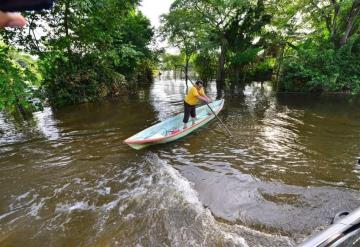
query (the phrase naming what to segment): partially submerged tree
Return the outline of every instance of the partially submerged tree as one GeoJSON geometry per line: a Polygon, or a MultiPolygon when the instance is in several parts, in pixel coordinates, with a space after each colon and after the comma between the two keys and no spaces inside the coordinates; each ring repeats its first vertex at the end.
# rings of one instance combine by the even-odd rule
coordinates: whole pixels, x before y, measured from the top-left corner
{"type": "Polygon", "coordinates": [[[54,5],[53,9],[36,15],[30,14],[27,18],[30,24],[28,29],[20,31],[7,31],[6,39],[9,43],[18,45],[26,51],[38,56],[44,76],[44,85],[46,89],[51,103],[56,106],[93,100],[99,97],[108,95],[129,84],[129,82],[139,78],[138,73],[142,71],[149,73],[142,67],[148,65],[147,60],[152,58],[148,46],[153,35],[149,20],[135,9],[139,1],[121,0],[104,0],[100,1],[90,0],[85,1],[75,0],[57,0],[54,5]]]}
{"type": "Polygon", "coordinates": [[[268,19],[265,15],[258,13],[263,4],[262,0],[257,1],[243,0],[220,0],[216,1],[200,0],[176,0],[172,6],[172,10],[187,9],[191,9],[196,12],[201,17],[199,21],[201,23],[206,23],[207,29],[203,30],[207,39],[212,41],[217,47],[220,50],[218,58],[218,66],[216,80],[218,89],[222,89],[225,81],[225,65],[228,61],[227,60],[228,51],[234,48],[235,42],[237,46],[242,42],[248,42],[247,37],[251,36],[255,33],[254,26],[256,31],[265,25],[268,19]]]}
{"type": "Polygon", "coordinates": [[[192,9],[197,12],[201,17],[203,22],[207,23],[209,27],[207,31],[208,37],[219,45],[220,51],[218,62],[218,67],[216,79],[218,88],[222,88],[224,83],[225,77],[225,69],[226,55],[228,48],[228,41],[226,37],[226,31],[228,27],[231,23],[234,18],[238,15],[239,9],[243,6],[248,4],[248,1],[230,0],[231,1],[224,0],[216,1],[194,0],[176,0],[173,4],[174,9],[180,8],[181,9],[192,9]]]}
{"type": "Polygon", "coordinates": [[[262,49],[262,42],[260,42],[262,38],[262,28],[271,21],[271,16],[265,12],[264,0],[258,0],[255,6],[250,6],[243,12],[234,17],[231,23],[228,27],[225,33],[225,36],[229,44],[228,58],[229,56],[229,65],[233,71],[235,83],[239,82],[240,71],[242,71],[245,77],[246,72],[243,68],[257,57],[258,52],[262,49]]]}
{"type": "Polygon", "coordinates": [[[189,9],[181,9],[171,8],[169,13],[165,15],[162,15],[161,20],[162,24],[160,28],[160,33],[165,40],[167,38],[170,44],[178,48],[181,53],[185,55],[185,64],[184,68],[186,85],[187,87],[188,83],[188,78],[189,62],[191,57],[196,51],[198,49],[200,37],[202,32],[201,25],[201,21],[200,17],[197,12],[189,9]]]}

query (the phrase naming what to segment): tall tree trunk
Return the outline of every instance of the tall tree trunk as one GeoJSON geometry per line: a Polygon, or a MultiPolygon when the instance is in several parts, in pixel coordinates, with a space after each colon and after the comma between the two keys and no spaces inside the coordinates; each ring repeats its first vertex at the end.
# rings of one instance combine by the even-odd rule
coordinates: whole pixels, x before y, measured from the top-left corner
{"type": "Polygon", "coordinates": [[[235,65],[234,68],[234,76],[235,84],[238,84],[240,81],[240,65],[235,65]]]}
{"type": "Polygon", "coordinates": [[[281,51],[279,56],[278,57],[278,64],[276,70],[276,91],[278,92],[280,88],[280,82],[279,80],[281,68],[283,61],[286,47],[286,43],[281,47],[281,51]]]}
{"type": "Polygon", "coordinates": [[[338,0],[331,0],[331,4],[333,9],[333,13],[331,29],[331,34],[330,38],[334,45],[335,44],[336,46],[337,34],[337,20],[340,9],[340,4],[336,1],[338,0]]]}
{"type": "Polygon", "coordinates": [[[222,36],[221,43],[221,52],[220,52],[218,68],[216,80],[217,88],[218,90],[222,90],[224,85],[225,77],[225,71],[224,69],[226,57],[227,47],[227,41],[224,36],[223,38],[222,36]]]}
{"type": "Polygon", "coordinates": [[[70,1],[68,0],[66,1],[65,2],[64,20],[64,25],[65,33],[67,44],[67,53],[69,61],[69,65],[71,65],[71,46],[69,30],[69,24],[70,6],[70,1]]]}
{"type": "Polygon", "coordinates": [[[340,40],[340,47],[346,44],[348,40],[350,33],[352,30],[354,22],[360,11],[360,0],[355,0],[352,5],[351,9],[348,15],[347,20],[345,31],[343,35],[340,40]]]}
{"type": "Polygon", "coordinates": [[[187,53],[186,55],[185,62],[185,75],[186,89],[188,89],[188,70],[190,57],[187,53]]]}
{"type": "Polygon", "coordinates": [[[247,77],[246,79],[248,67],[246,65],[244,66],[243,67],[242,71],[243,73],[242,84],[245,84],[247,77]]]}
{"type": "Polygon", "coordinates": [[[26,110],[19,102],[19,100],[17,96],[15,94],[16,99],[16,103],[15,104],[17,109],[20,114],[25,120],[30,119],[30,118],[32,115],[32,114],[31,110],[26,110]]]}

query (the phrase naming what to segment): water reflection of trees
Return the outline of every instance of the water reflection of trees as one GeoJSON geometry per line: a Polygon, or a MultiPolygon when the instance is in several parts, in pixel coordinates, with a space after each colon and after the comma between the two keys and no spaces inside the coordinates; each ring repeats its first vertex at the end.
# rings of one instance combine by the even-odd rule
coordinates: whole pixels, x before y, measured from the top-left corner
{"type": "Polygon", "coordinates": [[[293,124],[298,136],[298,144],[299,148],[298,152],[303,154],[304,158],[303,162],[300,161],[297,167],[292,167],[293,173],[301,174],[306,171],[306,175],[307,184],[344,186],[346,187],[359,188],[358,181],[358,172],[355,166],[355,157],[358,157],[360,146],[358,139],[360,132],[360,124],[358,110],[360,101],[359,98],[350,98],[339,95],[316,96],[305,94],[282,94],[278,96],[278,106],[284,108],[288,109],[288,115],[294,119],[293,124]]]}
{"type": "Polygon", "coordinates": [[[17,118],[5,112],[0,112],[0,144],[5,144],[5,145],[21,141],[25,141],[36,138],[42,137],[47,139],[54,140],[59,137],[59,131],[57,127],[57,122],[54,116],[52,109],[49,107],[45,107],[43,111],[33,112],[32,117],[25,121],[21,118],[17,118]]]}
{"type": "Polygon", "coordinates": [[[304,186],[329,184],[327,185],[358,187],[359,171],[354,168],[356,157],[360,148],[358,140],[360,133],[360,115],[357,111],[360,101],[354,98],[350,100],[343,97],[315,97],[311,95],[298,94],[274,95],[269,84],[253,83],[244,86],[241,91],[241,87],[235,87],[232,92],[226,92],[226,108],[232,111],[223,111],[222,116],[233,131],[239,135],[229,146],[230,151],[236,153],[243,148],[245,150],[242,155],[241,162],[234,161],[233,164],[240,170],[244,169],[263,180],[277,179],[289,184],[304,186]]]}

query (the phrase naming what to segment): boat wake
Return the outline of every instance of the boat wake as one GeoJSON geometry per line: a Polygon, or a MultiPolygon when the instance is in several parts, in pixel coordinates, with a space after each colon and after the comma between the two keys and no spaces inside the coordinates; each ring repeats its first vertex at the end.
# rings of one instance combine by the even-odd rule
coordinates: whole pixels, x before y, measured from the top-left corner
{"type": "Polygon", "coordinates": [[[193,185],[174,168],[153,154],[147,157],[153,168],[157,170],[154,174],[153,181],[156,181],[153,188],[149,190],[151,197],[157,199],[153,202],[159,201],[160,208],[165,209],[163,213],[164,218],[168,225],[168,238],[172,241],[170,246],[211,246],[215,245],[226,246],[293,246],[294,244],[289,238],[285,237],[272,235],[253,230],[243,226],[234,224],[230,225],[216,220],[209,209],[204,207],[202,203],[199,199],[198,193],[193,189],[193,185]],[[182,219],[178,219],[180,215],[183,215],[182,219]]]}
{"type": "Polygon", "coordinates": [[[67,243],[79,245],[164,246],[289,246],[295,245],[287,238],[259,232],[240,225],[223,223],[214,218],[210,210],[203,205],[199,198],[197,191],[193,189],[193,185],[174,168],[156,155],[149,152],[139,160],[129,163],[127,167],[122,167],[118,165],[109,166],[103,175],[96,174],[92,177],[77,177],[63,183],[44,187],[34,188],[24,193],[12,196],[8,208],[5,212],[0,212],[0,244],[8,244],[21,245],[27,243],[34,246],[44,241],[51,245],[61,245],[67,243]],[[21,233],[24,238],[16,238],[21,233]]]}

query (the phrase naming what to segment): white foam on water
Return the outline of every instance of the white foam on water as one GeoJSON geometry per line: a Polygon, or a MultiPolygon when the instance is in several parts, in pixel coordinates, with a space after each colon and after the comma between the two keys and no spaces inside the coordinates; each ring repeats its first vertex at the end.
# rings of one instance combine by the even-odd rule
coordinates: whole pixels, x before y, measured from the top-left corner
{"type": "Polygon", "coordinates": [[[4,213],[5,214],[0,215],[0,220],[2,220],[15,213],[24,210],[28,211],[21,214],[17,217],[13,219],[9,222],[6,223],[11,224],[13,223],[19,219],[24,217],[28,215],[35,216],[37,216],[39,211],[42,207],[44,204],[45,199],[41,200],[39,203],[35,203],[36,199],[40,196],[37,194],[33,194],[31,198],[31,193],[34,191],[32,190],[29,191],[16,196],[14,195],[11,196],[12,200],[8,207],[8,212],[4,213]]]}
{"type": "MultiPolygon", "coordinates": [[[[224,231],[220,228],[215,219],[212,215],[209,209],[203,207],[203,205],[199,198],[197,191],[193,189],[193,185],[176,170],[171,166],[156,158],[160,172],[161,180],[160,178],[159,184],[163,186],[166,185],[168,189],[175,190],[177,193],[173,196],[180,196],[180,200],[184,200],[190,210],[194,210],[196,215],[194,221],[201,224],[200,230],[202,231],[204,244],[196,244],[198,241],[192,236],[186,236],[187,232],[187,227],[183,228],[183,232],[179,235],[179,229],[168,229],[171,233],[168,238],[172,240],[172,244],[176,246],[180,246],[184,244],[182,240],[187,239],[185,244],[193,246],[206,246],[207,241],[208,241],[216,235],[225,240],[231,240],[232,243],[239,246],[248,247],[245,239],[239,235],[224,231]]],[[[170,202],[176,207],[182,202],[177,198],[168,198],[170,202]]]]}
{"type": "MultiPolygon", "coordinates": [[[[31,204],[31,203],[39,196],[35,194],[32,199],[29,200],[31,201],[25,201],[24,199],[28,197],[31,193],[31,191],[29,191],[17,196],[11,196],[15,198],[9,206],[9,210],[12,211],[17,211],[27,205],[31,204]]],[[[12,214],[11,213],[10,211],[10,214],[8,212],[7,215],[8,215],[12,214]]]]}
{"type": "Polygon", "coordinates": [[[51,140],[55,140],[59,139],[60,135],[59,133],[60,133],[59,129],[57,127],[57,122],[54,118],[53,116],[53,112],[50,107],[43,107],[45,108],[41,111],[40,111],[33,113],[33,117],[36,119],[37,127],[43,134],[47,139],[51,140]]]}
{"type": "Polygon", "coordinates": [[[29,215],[33,216],[37,216],[38,217],[39,212],[42,207],[43,207],[45,203],[45,199],[46,200],[50,198],[41,198],[40,202],[38,203],[36,203],[32,204],[30,210],[29,215]]]}
{"type": "Polygon", "coordinates": [[[122,205],[121,205],[118,210],[120,216],[121,215],[122,215],[125,209],[126,210],[128,207],[128,205],[126,204],[122,205]]]}
{"type": "Polygon", "coordinates": [[[0,216],[0,220],[1,220],[14,213],[18,211],[19,210],[15,210],[1,215],[0,216]]]}
{"type": "Polygon", "coordinates": [[[22,201],[20,200],[24,199],[29,196],[31,192],[29,191],[20,195],[16,198],[16,201],[22,201]]]}
{"type": "Polygon", "coordinates": [[[64,185],[60,188],[58,188],[54,190],[54,194],[55,196],[60,193],[70,185],[70,183],[68,183],[64,185]]]}
{"type": "MultiPolygon", "coordinates": [[[[41,197],[31,191],[16,196],[11,204],[12,210],[0,216],[0,220],[4,219],[19,210],[26,210],[22,217],[28,216],[40,218],[42,208],[48,209],[46,204],[51,198],[55,199],[62,198],[63,194],[69,197],[67,201],[63,199],[54,206],[53,217],[45,222],[46,227],[50,227],[47,231],[55,231],[59,229],[66,230],[67,224],[74,219],[72,212],[83,211],[90,211],[96,218],[97,222],[91,227],[96,229],[99,237],[107,230],[107,224],[115,222],[107,220],[117,211],[120,219],[131,225],[140,217],[149,217],[148,221],[155,220],[154,225],[145,225],[146,229],[150,231],[164,225],[167,237],[172,246],[207,246],[215,240],[227,246],[252,246],[244,238],[243,232],[249,233],[253,236],[270,239],[277,237],[264,234],[241,226],[224,224],[216,221],[210,210],[204,207],[199,198],[198,192],[193,188],[193,184],[180,174],[181,173],[155,155],[150,155],[150,160],[146,156],[144,166],[128,169],[119,173],[114,172],[111,177],[107,176],[95,181],[85,181],[79,178],[75,178],[71,182],[55,188],[52,197],[41,197]],[[119,189],[117,185],[126,184],[126,188],[119,189]],[[157,218],[151,218],[154,212],[157,218]]],[[[38,235],[47,229],[41,228],[38,235]]],[[[158,238],[156,233],[153,237],[158,238]]],[[[159,239],[153,239],[155,242],[159,239]]]]}
{"type": "Polygon", "coordinates": [[[15,197],[15,199],[11,202],[9,206],[9,210],[12,211],[14,210],[23,208],[29,205],[35,201],[39,196],[38,194],[33,194],[32,198],[27,199],[29,200],[24,200],[29,197],[32,191],[32,190],[15,197]]]}
{"type": "Polygon", "coordinates": [[[90,204],[86,201],[87,202],[79,201],[81,202],[76,202],[72,204],[63,204],[61,203],[56,206],[55,212],[62,212],[71,213],[71,212],[76,210],[81,211],[91,210],[95,210],[97,208],[93,205],[88,205],[90,204]]]}
{"type": "Polygon", "coordinates": [[[135,215],[130,213],[130,214],[127,215],[123,218],[128,221],[129,220],[130,220],[137,217],[135,215]]]}
{"type": "Polygon", "coordinates": [[[233,235],[235,234],[231,234],[226,232],[222,232],[223,236],[226,241],[229,241],[237,246],[240,246],[249,247],[249,246],[245,240],[246,239],[236,236],[233,235]]]}
{"type": "Polygon", "coordinates": [[[96,190],[96,191],[99,195],[106,196],[104,195],[109,195],[111,191],[111,188],[109,187],[104,187],[106,188],[101,188],[96,190]]]}
{"type": "MultiPolygon", "coordinates": [[[[281,242],[283,246],[292,246],[293,244],[289,238],[260,232],[240,225],[230,225],[218,222],[214,217],[209,209],[205,208],[199,198],[198,192],[193,189],[192,183],[185,178],[174,168],[156,157],[150,159],[156,160],[151,164],[157,164],[160,174],[160,181],[157,182],[161,186],[167,186],[167,189],[174,190],[176,191],[176,195],[170,193],[171,196],[176,198],[171,198],[163,199],[171,201],[165,203],[173,203],[175,208],[180,204],[178,196],[180,196],[180,200],[184,200],[190,210],[194,210],[196,215],[194,219],[197,225],[199,222],[202,226],[195,231],[202,230],[203,238],[203,243],[199,244],[191,236],[187,236],[187,240],[186,244],[191,244],[193,246],[205,246],[214,239],[223,239],[220,241],[231,245],[247,247],[250,245],[249,244],[242,235],[250,236],[254,239],[261,238],[271,245],[271,241],[277,242],[281,242]]],[[[173,229],[172,235],[168,237],[172,240],[174,245],[181,245],[184,238],[179,235],[178,229],[173,229]],[[173,239],[175,237],[178,239],[173,239]]],[[[165,207],[171,207],[171,205],[164,205],[165,207]]],[[[185,231],[181,234],[186,234],[186,229],[185,231]]]]}
{"type": "Polygon", "coordinates": [[[101,210],[105,211],[109,211],[116,207],[118,204],[120,200],[121,199],[117,199],[101,206],[101,210]]]}
{"type": "Polygon", "coordinates": [[[197,211],[202,212],[204,208],[203,207],[198,197],[198,193],[193,189],[191,183],[183,177],[181,175],[177,170],[170,166],[166,164],[164,164],[165,172],[168,173],[173,180],[174,185],[178,192],[179,192],[183,195],[185,200],[190,204],[196,207],[197,211]]]}

